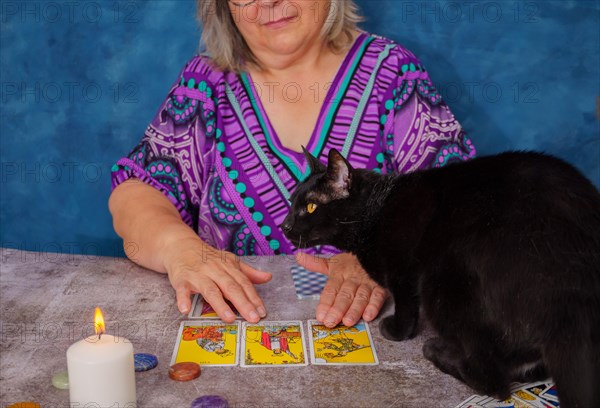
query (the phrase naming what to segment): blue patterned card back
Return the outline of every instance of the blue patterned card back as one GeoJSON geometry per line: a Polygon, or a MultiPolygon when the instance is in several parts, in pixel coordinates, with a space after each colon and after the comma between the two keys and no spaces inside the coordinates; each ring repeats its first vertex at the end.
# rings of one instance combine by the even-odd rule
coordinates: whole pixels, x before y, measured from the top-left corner
{"type": "Polygon", "coordinates": [[[298,266],[292,266],[291,269],[292,277],[298,299],[316,298],[318,299],[328,279],[326,275],[306,270],[305,268],[298,266]]]}

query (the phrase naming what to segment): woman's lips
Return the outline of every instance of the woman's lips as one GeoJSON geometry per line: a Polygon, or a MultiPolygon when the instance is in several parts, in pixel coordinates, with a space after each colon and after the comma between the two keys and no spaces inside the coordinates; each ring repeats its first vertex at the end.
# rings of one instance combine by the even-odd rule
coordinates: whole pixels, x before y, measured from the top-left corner
{"type": "Polygon", "coordinates": [[[265,26],[272,29],[280,28],[285,26],[294,20],[295,20],[296,17],[285,17],[275,21],[266,23],[265,26]]]}

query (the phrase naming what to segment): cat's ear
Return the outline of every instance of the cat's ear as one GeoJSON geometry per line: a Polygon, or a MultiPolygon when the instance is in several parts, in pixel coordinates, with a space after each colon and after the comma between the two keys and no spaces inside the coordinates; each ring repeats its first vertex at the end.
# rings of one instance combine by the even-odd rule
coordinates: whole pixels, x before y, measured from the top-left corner
{"type": "Polygon", "coordinates": [[[335,149],[330,149],[328,157],[327,178],[332,189],[337,198],[345,198],[349,196],[352,179],[352,168],[348,161],[335,149]]]}
{"type": "Polygon", "coordinates": [[[325,173],[326,169],[325,165],[321,162],[309,152],[308,151],[303,145],[302,147],[303,153],[310,168],[312,174],[325,173]]]}

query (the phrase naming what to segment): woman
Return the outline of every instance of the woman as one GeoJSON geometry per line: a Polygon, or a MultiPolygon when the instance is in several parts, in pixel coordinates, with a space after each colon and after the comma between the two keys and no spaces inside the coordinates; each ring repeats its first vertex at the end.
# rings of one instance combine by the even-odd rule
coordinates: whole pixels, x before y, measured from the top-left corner
{"type": "MultiPolygon", "coordinates": [[[[255,1],[197,0],[207,55],[193,57],[186,65],[138,146],[113,167],[113,191],[109,204],[116,232],[127,242],[135,242],[136,252],[129,251],[128,257],[142,266],[167,274],[176,293],[179,310],[184,314],[190,310],[190,293],[201,293],[225,322],[232,322],[235,315],[224,300],[228,298],[246,320],[256,323],[267,311],[253,285],[269,281],[270,275],[239,261],[235,255],[296,254],[296,250],[278,228],[289,208],[288,199],[296,184],[308,175],[301,145],[324,162],[331,147],[340,150],[354,166],[385,172],[405,172],[473,157],[474,148],[430,81],[424,68],[412,53],[389,40],[358,31],[356,24],[360,19],[352,0],[255,1]]],[[[331,327],[341,322],[350,327],[362,317],[369,322],[378,315],[387,293],[367,277],[353,255],[338,253],[329,260],[310,255],[296,257],[301,265],[330,276],[316,311],[317,319],[331,327]]],[[[335,248],[318,248],[308,251],[313,254],[336,254],[335,248]]]]}

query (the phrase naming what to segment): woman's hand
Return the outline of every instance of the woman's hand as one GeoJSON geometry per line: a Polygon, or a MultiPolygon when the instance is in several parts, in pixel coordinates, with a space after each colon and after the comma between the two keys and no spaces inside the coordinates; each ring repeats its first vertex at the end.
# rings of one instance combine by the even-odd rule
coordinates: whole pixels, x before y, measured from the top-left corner
{"type": "Polygon", "coordinates": [[[327,275],[329,279],[323,290],[316,312],[317,321],[324,323],[328,327],[335,327],[340,321],[346,326],[351,326],[357,323],[361,317],[366,321],[372,321],[379,313],[388,295],[387,291],[371,280],[354,255],[345,253],[337,255],[327,259],[317,257],[303,253],[298,253],[295,258],[299,264],[309,270],[327,275]]]}
{"type": "Polygon", "coordinates": [[[199,292],[224,322],[233,322],[236,316],[224,300],[228,299],[239,312],[241,316],[249,322],[256,323],[267,314],[263,301],[257,294],[254,284],[267,283],[272,277],[270,273],[260,271],[242,262],[232,253],[218,250],[196,238],[188,238],[172,244],[165,249],[166,253],[164,262],[171,284],[176,291],[177,305],[181,313],[189,313],[191,307],[190,294],[199,292]]]}
{"type": "Polygon", "coordinates": [[[244,318],[251,322],[258,322],[260,318],[266,316],[266,310],[254,287],[253,283],[265,283],[271,279],[271,274],[257,270],[242,262],[232,253],[217,250],[202,241],[195,231],[182,221],[180,214],[172,203],[159,191],[137,179],[133,178],[121,184],[112,192],[109,203],[115,230],[127,243],[134,243],[135,253],[129,253],[127,244],[124,249],[129,259],[142,266],[161,273],[167,273],[172,286],[176,292],[178,308],[181,313],[189,313],[191,307],[190,294],[199,292],[223,321],[232,323],[235,319],[235,315],[224,299],[228,299],[244,318]]]}

